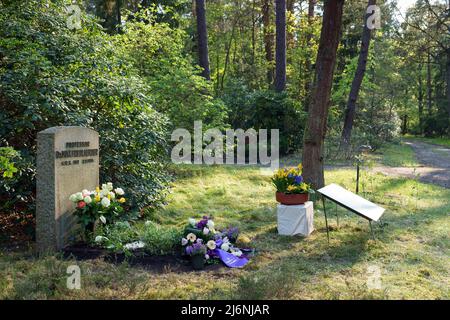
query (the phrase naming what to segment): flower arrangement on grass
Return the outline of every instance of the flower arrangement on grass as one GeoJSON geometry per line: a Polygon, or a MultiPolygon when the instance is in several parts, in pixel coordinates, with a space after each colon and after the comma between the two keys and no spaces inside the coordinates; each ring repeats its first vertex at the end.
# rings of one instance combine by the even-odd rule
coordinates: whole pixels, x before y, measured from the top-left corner
{"type": "Polygon", "coordinates": [[[101,188],[97,187],[95,191],[83,190],[71,195],[69,198],[76,206],[74,214],[78,217],[78,221],[82,226],[85,232],[85,234],[92,233],[95,223],[99,220],[103,225],[115,223],[113,222],[120,220],[124,212],[124,203],[126,202],[125,193],[122,188],[114,188],[112,183],[103,184],[101,188]]]}
{"type": "Polygon", "coordinates": [[[190,256],[193,263],[194,268],[196,268],[195,264],[199,263],[197,256],[201,256],[202,260],[208,264],[214,263],[218,261],[219,257],[218,249],[231,254],[236,257],[245,258],[245,256],[241,250],[234,245],[239,235],[239,231],[237,227],[230,227],[221,231],[217,231],[212,217],[204,216],[199,222],[190,217],[188,225],[185,229],[184,236],[181,240],[181,244],[185,255],[190,256]],[[191,258],[195,256],[194,260],[191,258]]]}
{"type": "MultiPolygon", "coordinates": [[[[300,164],[295,168],[282,168],[276,171],[274,175],[271,180],[273,184],[276,188],[277,194],[277,201],[282,202],[290,202],[289,199],[298,199],[292,202],[298,202],[302,203],[308,200],[308,195],[315,192],[311,187],[311,185],[305,182],[302,175],[302,165],[300,164]],[[304,195],[302,196],[290,197],[285,195],[304,195]]],[[[289,204],[294,204],[292,203],[286,203],[289,204]]]]}

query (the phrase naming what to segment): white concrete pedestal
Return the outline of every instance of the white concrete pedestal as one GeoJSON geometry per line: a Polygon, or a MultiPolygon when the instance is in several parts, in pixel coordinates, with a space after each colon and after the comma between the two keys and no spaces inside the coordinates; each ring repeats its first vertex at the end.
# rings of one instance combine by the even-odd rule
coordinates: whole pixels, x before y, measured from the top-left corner
{"type": "Polygon", "coordinates": [[[313,208],[313,201],[309,201],[302,205],[286,205],[278,204],[277,209],[277,213],[278,231],[280,235],[289,235],[291,236],[299,234],[305,236],[309,236],[314,229],[313,224],[313,217],[314,213],[313,208]]]}

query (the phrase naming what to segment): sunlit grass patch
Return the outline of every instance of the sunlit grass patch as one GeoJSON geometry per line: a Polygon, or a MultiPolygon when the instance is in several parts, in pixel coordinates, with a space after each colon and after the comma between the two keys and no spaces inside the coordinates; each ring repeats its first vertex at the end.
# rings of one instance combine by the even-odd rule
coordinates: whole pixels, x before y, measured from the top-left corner
{"type": "Polygon", "coordinates": [[[397,167],[415,167],[419,166],[419,165],[412,147],[407,144],[403,141],[396,143],[388,143],[384,145],[381,149],[369,154],[368,157],[371,161],[377,162],[386,166],[397,167]]]}
{"type": "MultiPolygon", "coordinates": [[[[165,226],[183,227],[189,217],[198,217],[213,214],[217,226],[238,225],[257,252],[245,269],[211,268],[201,272],[181,272],[169,265],[161,273],[149,270],[142,266],[109,263],[99,259],[83,261],[64,260],[59,256],[38,258],[27,253],[3,254],[0,258],[0,298],[88,299],[92,298],[147,299],[242,299],[246,298],[291,299],[449,299],[450,243],[448,233],[450,229],[450,190],[404,178],[393,178],[363,170],[361,176],[360,195],[386,208],[386,212],[379,223],[374,224],[376,240],[371,239],[369,226],[366,220],[338,207],[339,228],[336,221],[335,206],[327,201],[330,227],[330,245],[327,241],[322,203],[315,202],[314,231],[309,238],[279,236],[277,232],[275,195],[268,176],[260,175],[259,167],[205,166],[182,166],[175,169],[181,173],[181,178],[176,181],[165,208],[147,212],[147,219],[165,226]],[[68,290],[65,286],[65,268],[72,263],[78,264],[82,271],[82,290],[68,290]],[[381,289],[372,289],[367,286],[369,271],[375,265],[381,272],[381,289]]],[[[335,169],[326,172],[326,183],[337,183],[354,192],[356,178],[354,169],[335,169]]]]}

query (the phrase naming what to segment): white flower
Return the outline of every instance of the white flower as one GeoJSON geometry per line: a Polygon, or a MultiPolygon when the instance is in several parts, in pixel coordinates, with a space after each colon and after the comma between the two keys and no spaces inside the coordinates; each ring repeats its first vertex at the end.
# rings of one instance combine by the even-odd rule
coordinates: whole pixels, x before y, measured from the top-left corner
{"type": "Polygon", "coordinates": [[[102,206],[106,208],[110,206],[110,200],[108,198],[104,197],[101,201],[102,206]]]}
{"type": "Polygon", "coordinates": [[[70,194],[69,200],[72,202],[77,202],[78,201],[77,198],[76,194],[72,194],[71,196],[70,194]]]}
{"type": "Polygon", "coordinates": [[[239,249],[235,249],[237,250],[234,250],[231,252],[234,256],[239,257],[243,254],[242,253],[239,249]]]}
{"type": "Polygon", "coordinates": [[[207,225],[207,226],[209,229],[213,229],[214,227],[214,222],[212,220],[208,220],[207,225]]]}
{"type": "Polygon", "coordinates": [[[195,227],[196,223],[196,220],[192,218],[189,218],[189,224],[193,227],[195,227]]]}
{"type": "Polygon", "coordinates": [[[82,193],[80,192],[79,192],[75,194],[77,202],[78,201],[84,200],[82,199],[84,198],[82,193]]]}
{"type": "Polygon", "coordinates": [[[106,219],[102,214],[99,218],[103,224],[106,224],[106,219]]]}
{"type": "Polygon", "coordinates": [[[117,195],[121,196],[125,194],[124,190],[121,188],[117,188],[114,190],[117,195]]]}
{"type": "Polygon", "coordinates": [[[113,184],[110,182],[109,182],[105,185],[107,185],[107,188],[105,188],[109,191],[112,191],[113,189],[113,184]]]}
{"type": "Polygon", "coordinates": [[[152,224],[153,223],[149,220],[148,220],[145,222],[145,226],[148,226],[152,224]]]}
{"type": "Polygon", "coordinates": [[[230,248],[228,243],[224,243],[221,245],[221,249],[225,251],[229,251],[230,248]]]}
{"type": "Polygon", "coordinates": [[[103,236],[96,236],[95,238],[95,242],[98,243],[100,243],[104,241],[108,240],[108,238],[103,236]]]}
{"type": "Polygon", "coordinates": [[[181,242],[182,246],[185,246],[188,242],[189,241],[185,238],[182,238],[181,242]]]}
{"type": "Polygon", "coordinates": [[[124,248],[128,249],[129,250],[133,250],[145,247],[145,243],[141,241],[134,241],[136,242],[129,243],[125,245],[124,244],[124,248]]]}
{"type": "Polygon", "coordinates": [[[99,192],[100,197],[106,197],[109,193],[110,192],[106,189],[101,189],[100,194],[99,192]]]}
{"type": "Polygon", "coordinates": [[[216,248],[216,244],[214,240],[209,240],[207,243],[207,247],[211,250],[217,249],[216,248]]]}
{"type": "Polygon", "coordinates": [[[81,191],[83,192],[82,193],[83,197],[85,197],[89,195],[90,195],[90,191],[86,189],[85,189],[81,191]]]}
{"type": "Polygon", "coordinates": [[[205,254],[205,259],[208,260],[210,258],[208,254],[205,254]]]}
{"type": "Polygon", "coordinates": [[[90,204],[92,201],[92,200],[91,196],[86,196],[83,200],[86,204],[90,204]]]}
{"type": "Polygon", "coordinates": [[[203,234],[208,235],[210,231],[209,229],[205,227],[203,230],[203,234]]]}
{"type": "Polygon", "coordinates": [[[111,199],[115,199],[115,193],[113,192],[109,192],[109,197],[110,195],[111,199]]]}
{"type": "Polygon", "coordinates": [[[189,241],[194,242],[196,239],[197,238],[195,234],[191,233],[189,233],[186,237],[189,241]]]}

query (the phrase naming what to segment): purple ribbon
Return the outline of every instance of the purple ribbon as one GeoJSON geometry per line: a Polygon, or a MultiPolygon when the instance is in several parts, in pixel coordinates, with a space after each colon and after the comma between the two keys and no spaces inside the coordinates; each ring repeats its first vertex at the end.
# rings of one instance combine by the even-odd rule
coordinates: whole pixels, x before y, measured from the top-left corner
{"type": "Polygon", "coordinates": [[[248,259],[244,258],[237,257],[232,254],[225,251],[221,249],[216,249],[215,251],[218,256],[223,263],[227,266],[231,268],[239,268],[244,266],[248,263],[248,259]]]}

